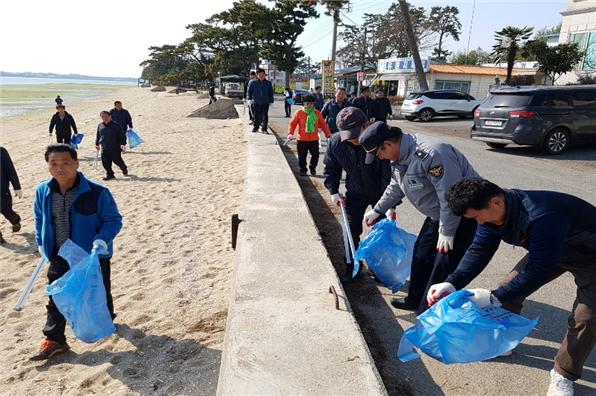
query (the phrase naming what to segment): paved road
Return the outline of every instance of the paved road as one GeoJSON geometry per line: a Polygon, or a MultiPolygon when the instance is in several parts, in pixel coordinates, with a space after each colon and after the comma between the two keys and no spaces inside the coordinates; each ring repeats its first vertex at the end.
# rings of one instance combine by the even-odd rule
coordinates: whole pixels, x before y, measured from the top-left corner
{"type": "MultiPolygon", "coordinates": [[[[384,353],[376,354],[383,361],[378,364],[386,382],[401,381],[413,394],[492,395],[510,394],[537,395],[545,394],[554,357],[565,331],[568,313],[572,306],[575,296],[575,288],[571,274],[566,274],[533,294],[526,304],[524,314],[528,317],[541,317],[538,326],[515,352],[512,357],[496,359],[490,362],[452,366],[447,366],[425,357],[419,362],[401,363],[395,359],[395,351],[403,330],[408,328],[415,320],[414,315],[395,309],[388,304],[391,294],[386,289],[378,288],[387,304],[383,311],[379,307],[366,309],[367,301],[362,301],[359,308],[370,323],[360,323],[366,333],[373,332],[377,341],[383,343],[384,353]]],[[[451,120],[445,119],[428,123],[410,122],[404,120],[390,121],[392,125],[400,126],[404,131],[423,132],[436,135],[455,146],[464,153],[482,176],[504,187],[513,187],[525,189],[546,189],[570,193],[596,204],[596,147],[586,147],[572,150],[562,156],[550,157],[530,148],[516,147],[494,150],[481,143],[469,139],[470,120],[451,120]]],[[[493,261],[481,275],[472,283],[471,287],[492,288],[509,271],[524,254],[523,250],[502,244],[493,261]]],[[[596,352],[593,351],[585,365],[584,376],[576,385],[576,395],[596,394],[596,352]]],[[[398,209],[398,221],[403,228],[413,233],[417,232],[424,218],[407,202],[398,209]]],[[[286,135],[288,119],[283,117],[283,104],[277,101],[270,112],[271,122],[286,135]]],[[[319,170],[322,175],[322,164],[319,170]]],[[[328,202],[328,197],[322,197],[328,202]]]]}

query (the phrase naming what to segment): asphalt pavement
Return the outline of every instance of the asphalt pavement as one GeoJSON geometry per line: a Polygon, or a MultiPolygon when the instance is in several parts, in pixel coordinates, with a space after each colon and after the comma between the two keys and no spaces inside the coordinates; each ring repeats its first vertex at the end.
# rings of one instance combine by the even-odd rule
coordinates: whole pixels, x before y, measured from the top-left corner
{"type": "MultiPolygon", "coordinates": [[[[379,332],[385,332],[386,337],[377,337],[386,343],[383,366],[391,365],[398,379],[407,383],[412,392],[417,395],[445,394],[452,395],[545,395],[549,382],[549,372],[553,365],[553,360],[566,329],[567,319],[575,297],[575,287],[572,276],[568,273],[541,288],[526,301],[523,314],[530,318],[540,317],[540,321],[535,329],[514,352],[513,356],[480,363],[448,366],[425,356],[418,362],[401,363],[395,358],[397,345],[402,332],[415,322],[415,316],[408,312],[395,309],[389,304],[391,293],[383,287],[379,289],[395,319],[368,317],[372,321],[386,320],[391,326],[390,330],[379,328],[379,332]]],[[[533,148],[512,146],[496,150],[469,138],[470,119],[452,119],[444,118],[425,123],[394,120],[389,122],[408,132],[434,135],[453,145],[464,154],[482,176],[505,188],[512,188],[559,191],[575,195],[596,205],[596,146],[577,147],[560,156],[549,156],[533,148]]],[[[512,247],[503,243],[487,268],[469,287],[494,288],[501,278],[508,273],[525,253],[525,249],[512,247]]],[[[593,350],[584,367],[583,378],[576,383],[576,395],[596,395],[596,352],[593,350]]],[[[417,235],[424,218],[408,201],[398,207],[397,220],[400,227],[417,235]]],[[[277,100],[270,110],[270,120],[273,127],[284,139],[287,134],[289,118],[284,118],[283,103],[277,100]]],[[[322,146],[318,174],[323,174],[322,160],[326,149],[322,146]]],[[[330,200],[327,194],[321,198],[330,204],[330,200]]],[[[292,106],[292,111],[298,110],[298,106],[292,106]]]]}

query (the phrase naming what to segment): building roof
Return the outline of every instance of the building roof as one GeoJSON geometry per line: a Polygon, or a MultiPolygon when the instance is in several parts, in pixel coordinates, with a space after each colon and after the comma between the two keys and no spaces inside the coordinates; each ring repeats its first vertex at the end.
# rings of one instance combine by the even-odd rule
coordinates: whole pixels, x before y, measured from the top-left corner
{"type": "MultiPolygon", "coordinates": [[[[473,75],[502,76],[507,76],[507,68],[482,66],[464,65],[442,64],[430,64],[430,73],[457,74],[473,75]]],[[[528,71],[532,71],[532,69],[513,68],[513,74],[527,74],[528,71]]]]}
{"type": "MultiPolygon", "coordinates": [[[[335,69],[335,75],[336,77],[340,77],[346,75],[355,74],[361,71],[361,66],[354,66],[350,67],[341,69],[335,69]]],[[[370,63],[364,66],[364,71],[376,71],[376,67],[374,64],[370,63]]]]}

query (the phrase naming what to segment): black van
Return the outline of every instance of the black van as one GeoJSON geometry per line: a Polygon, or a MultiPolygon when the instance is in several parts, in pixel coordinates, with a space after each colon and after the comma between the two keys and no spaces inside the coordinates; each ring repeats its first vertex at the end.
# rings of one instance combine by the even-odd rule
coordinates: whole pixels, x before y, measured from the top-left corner
{"type": "Polygon", "coordinates": [[[596,143],[596,85],[570,86],[506,87],[491,91],[488,97],[474,112],[474,123],[471,129],[471,139],[485,141],[492,148],[502,148],[509,144],[540,146],[549,154],[561,154],[571,145],[590,141],[596,143]]]}

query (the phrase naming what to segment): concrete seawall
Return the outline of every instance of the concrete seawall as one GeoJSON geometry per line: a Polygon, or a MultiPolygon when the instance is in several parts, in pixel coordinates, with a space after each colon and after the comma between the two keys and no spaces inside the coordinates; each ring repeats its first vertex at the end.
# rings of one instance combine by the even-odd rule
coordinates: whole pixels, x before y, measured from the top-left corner
{"type": "Polygon", "coordinates": [[[257,394],[261,395],[292,394],[384,395],[386,391],[359,328],[352,314],[343,289],[321,241],[300,189],[273,135],[254,133],[247,129],[248,152],[244,207],[240,215],[233,294],[229,310],[217,395],[257,394]],[[331,285],[337,294],[338,310],[335,296],[329,292],[331,285]]]}

